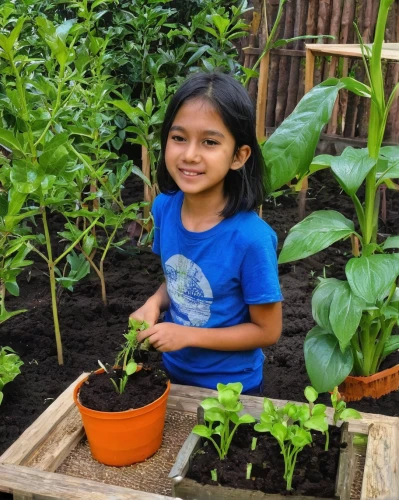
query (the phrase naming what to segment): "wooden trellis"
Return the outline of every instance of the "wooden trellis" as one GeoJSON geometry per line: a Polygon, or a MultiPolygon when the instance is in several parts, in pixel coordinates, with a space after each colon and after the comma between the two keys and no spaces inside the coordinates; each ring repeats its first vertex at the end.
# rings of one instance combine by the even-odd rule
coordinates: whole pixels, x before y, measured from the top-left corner
{"type": "MultiPolygon", "coordinates": [[[[286,39],[301,35],[334,35],[336,40],[321,39],[319,43],[338,44],[352,44],[357,42],[353,21],[357,23],[364,42],[369,43],[373,40],[379,2],[372,0],[287,0],[277,37],[286,39]]],[[[265,100],[266,107],[259,110],[263,115],[258,114],[258,122],[260,129],[269,134],[290,114],[305,92],[305,46],[303,41],[296,41],[285,48],[273,49],[270,54],[270,60],[260,68],[261,77],[258,86],[253,82],[249,89],[254,98],[258,97],[258,111],[260,101],[265,100]],[[268,71],[267,100],[264,96],[265,83],[262,78],[268,71]]],[[[360,97],[346,91],[341,91],[334,110],[332,118],[322,138],[331,141],[342,140],[360,146],[364,145],[367,135],[367,117],[369,110],[369,99],[360,97]]],[[[251,15],[255,21],[247,18],[251,25],[251,36],[241,42],[243,56],[241,60],[246,66],[251,67],[261,53],[267,36],[265,26],[271,27],[276,16],[279,0],[253,0],[249,2],[254,8],[251,15]],[[263,20],[259,24],[259,16],[263,20]]],[[[365,81],[365,74],[362,61],[337,55],[332,57],[316,57],[314,63],[313,86],[331,76],[343,76],[354,75],[359,81],[365,81]]],[[[399,42],[399,0],[396,0],[391,9],[385,34],[385,42],[390,43],[399,42]]],[[[392,107],[386,128],[385,141],[397,143],[399,139],[399,105],[397,99],[392,107]]],[[[399,78],[399,63],[388,59],[384,63],[385,85],[386,94],[389,95],[399,78]]],[[[259,132],[259,136],[265,135],[259,132]]]]}

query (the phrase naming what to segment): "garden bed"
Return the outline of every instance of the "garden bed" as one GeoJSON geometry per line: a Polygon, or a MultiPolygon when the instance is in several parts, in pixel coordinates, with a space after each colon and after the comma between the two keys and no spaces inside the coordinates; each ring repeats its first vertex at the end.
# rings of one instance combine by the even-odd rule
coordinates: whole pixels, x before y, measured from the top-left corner
{"type": "MultiPolygon", "coordinates": [[[[15,498],[33,494],[39,497],[90,499],[95,492],[99,499],[104,498],[148,500],[160,500],[169,498],[172,493],[172,483],[176,483],[176,467],[170,473],[173,482],[166,480],[170,465],[175,461],[179,448],[189,434],[195,422],[198,405],[204,398],[215,395],[214,391],[185,386],[173,385],[169,396],[167,417],[163,444],[160,450],[146,462],[128,467],[117,468],[104,466],[93,461],[89,455],[80,418],[72,401],[72,392],[78,378],[0,458],[0,491],[14,494],[15,498]]],[[[398,487],[396,470],[399,466],[397,447],[399,432],[399,419],[380,415],[363,414],[363,420],[350,422],[349,431],[369,434],[362,484],[362,493],[357,489],[356,495],[347,498],[394,498],[398,487]]],[[[257,417],[262,410],[262,399],[243,395],[242,400],[246,409],[257,417]]],[[[272,401],[279,406],[284,405],[287,401],[272,401]]],[[[362,466],[355,464],[355,469],[361,472],[362,466]]],[[[327,411],[330,419],[333,412],[327,411]]]]}
{"type": "MultiPolygon", "coordinates": [[[[125,245],[125,251],[115,252],[105,264],[109,302],[108,308],[102,306],[99,281],[92,274],[70,292],[65,289],[59,297],[61,330],[65,360],[64,366],[58,366],[46,267],[42,262],[37,262],[20,277],[21,296],[17,298],[9,297],[9,310],[27,307],[28,312],[13,318],[1,326],[0,345],[8,345],[16,350],[24,362],[21,375],[5,386],[0,415],[0,454],[12,444],[18,437],[80,373],[98,368],[97,360],[112,363],[123,339],[122,334],[127,328],[128,315],[142,304],[159,286],[163,279],[159,258],[148,249],[139,251],[133,244],[125,245]]],[[[344,254],[350,252],[350,244],[348,240],[317,255],[296,263],[281,265],[279,269],[284,298],[283,311],[283,335],[277,344],[265,350],[266,358],[264,369],[264,394],[271,398],[303,401],[303,389],[309,382],[304,365],[303,344],[305,335],[314,325],[311,312],[311,294],[318,276],[325,272],[328,277],[342,270],[346,258],[344,254]]],[[[348,217],[352,217],[352,209],[345,196],[339,193],[326,172],[320,172],[312,179],[308,199],[308,209],[342,209],[348,217]]],[[[298,219],[298,208],[294,196],[284,196],[277,199],[276,205],[271,202],[264,205],[264,217],[277,232],[281,246],[288,231],[298,219]]],[[[399,417],[399,390],[377,400],[369,399],[350,404],[357,410],[399,417]]],[[[388,194],[386,234],[399,233],[398,206],[388,194]]],[[[130,199],[138,199],[141,195],[141,184],[128,185],[130,199]]],[[[51,219],[51,231],[62,230],[62,217],[51,219]]],[[[329,397],[323,394],[319,401],[329,404],[329,397]]],[[[399,355],[393,355],[393,362],[399,363],[399,355]]]]}

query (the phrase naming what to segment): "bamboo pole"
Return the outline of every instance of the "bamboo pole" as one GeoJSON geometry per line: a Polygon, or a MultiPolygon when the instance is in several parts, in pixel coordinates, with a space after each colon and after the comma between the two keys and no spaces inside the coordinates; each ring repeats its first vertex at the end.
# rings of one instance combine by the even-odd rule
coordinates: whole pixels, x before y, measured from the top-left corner
{"type": "MultiPolygon", "coordinates": [[[[264,140],[266,136],[266,121],[267,99],[267,93],[269,77],[270,51],[262,59],[260,63],[258,84],[256,114],[256,132],[258,141],[264,140]]],[[[266,0],[264,0],[264,10],[262,18],[264,25],[264,32],[263,36],[259,35],[259,41],[262,37],[262,43],[259,47],[264,47],[268,39],[268,22],[267,15],[266,0]]]]}

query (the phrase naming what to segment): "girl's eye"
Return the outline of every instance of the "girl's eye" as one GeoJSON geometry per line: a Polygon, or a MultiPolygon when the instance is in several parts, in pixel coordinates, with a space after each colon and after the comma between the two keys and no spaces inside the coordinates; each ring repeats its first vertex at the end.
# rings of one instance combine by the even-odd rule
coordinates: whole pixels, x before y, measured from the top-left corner
{"type": "Polygon", "coordinates": [[[177,135],[173,135],[172,137],[171,135],[171,139],[176,142],[183,142],[185,139],[182,137],[177,135]]]}
{"type": "Polygon", "coordinates": [[[203,142],[208,146],[214,146],[218,144],[217,142],[213,140],[208,139],[203,142]]]}

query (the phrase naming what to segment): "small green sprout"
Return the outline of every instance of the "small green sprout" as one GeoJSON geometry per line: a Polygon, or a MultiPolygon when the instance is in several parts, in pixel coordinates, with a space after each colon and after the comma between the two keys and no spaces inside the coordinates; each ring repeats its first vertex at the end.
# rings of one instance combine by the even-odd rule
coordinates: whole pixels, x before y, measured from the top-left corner
{"type": "Polygon", "coordinates": [[[333,421],[336,426],[339,420],[345,421],[349,419],[362,419],[361,414],[357,410],[353,409],[346,408],[346,404],[344,400],[341,396],[338,390],[338,387],[334,387],[334,389],[331,395],[331,400],[334,411],[333,421]]]}
{"type": "Polygon", "coordinates": [[[251,451],[254,451],[256,448],[257,442],[257,438],[255,437],[252,438],[251,447],[251,451]]]}
{"type": "Polygon", "coordinates": [[[245,423],[247,424],[255,422],[255,418],[248,414],[237,416],[243,409],[243,405],[239,398],[243,388],[242,384],[238,382],[225,385],[221,383],[217,384],[218,398],[208,398],[202,401],[201,405],[204,410],[204,419],[207,425],[196,425],[192,432],[210,440],[218,453],[220,460],[223,460],[227,454],[233,437],[239,425],[245,423]],[[220,447],[216,442],[212,436],[216,434],[220,436],[220,447]],[[233,425],[231,429],[231,422],[233,425]]]}
{"type": "Polygon", "coordinates": [[[285,466],[284,478],[286,482],[287,491],[292,489],[292,479],[296,463],[297,455],[304,447],[312,442],[312,437],[310,429],[319,431],[325,433],[328,431],[328,425],[325,413],[326,409],[325,405],[313,404],[319,394],[312,388],[308,386],[305,390],[305,396],[310,404],[297,404],[289,402],[283,407],[279,409],[275,407],[271,400],[264,398],[263,407],[264,411],[260,416],[260,422],[255,425],[254,429],[259,432],[269,432],[279,443],[284,460],[285,466]]]}
{"type": "Polygon", "coordinates": [[[248,463],[247,465],[246,472],[246,479],[249,480],[251,479],[252,467],[252,463],[248,463]]]}
{"type": "MultiPolygon", "coordinates": [[[[115,362],[116,367],[122,363],[122,368],[123,374],[121,378],[119,378],[119,385],[115,380],[111,378],[111,382],[114,386],[117,393],[123,394],[127,384],[129,376],[136,372],[138,366],[133,356],[135,351],[139,346],[137,338],[138,333],[148,328],[149,325],[144,321],[139,321],[129,317],[129,327],[128,331],[124,336],[126,342],[121,346],[122,348],[117,355],[115,362]]],[[[144,349],[148,348],[149,342],[143,342],[142,344],[144,349]]],[[[99,364],[107,373],[108,371],[104,365],[99,360],[99,364]]]]}
{"type": "Polygon", "coordinates": [[[209,472],[211,472],[211,479],[216,482],[217,482],[217,469],[213,469],[209,472]]]}

